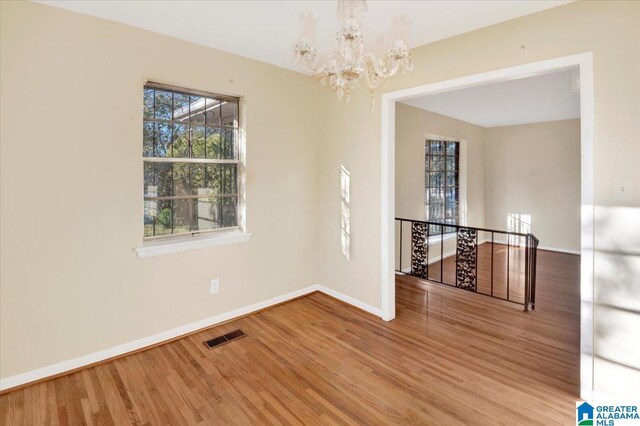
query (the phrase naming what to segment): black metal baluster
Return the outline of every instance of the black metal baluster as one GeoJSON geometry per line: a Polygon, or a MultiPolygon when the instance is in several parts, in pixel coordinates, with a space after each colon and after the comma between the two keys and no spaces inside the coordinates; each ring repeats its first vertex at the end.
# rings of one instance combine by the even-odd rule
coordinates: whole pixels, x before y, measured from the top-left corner
{"type": "Polygon", "coordinates": [[[490,268],[491,280],[491,296],[493,296],[494,278],[494,232],[491,232],[492,239],[491,242],[491,264],[490,268]]]}
{"type": "Polygon", "coordinates": [[[429,257],[430,245],[429,241],[430,237],[430,225],[427,224],[426,227],[427,231],[426,236],[426,279],[429,279],[429,257]]]}
{"type": "Polygon", "coordinates": [[[443,242],[444,230],[442,225],[440,226],[441,232],[440,234],[441,238],[441,242],[440,246],[441,252],[440,258],[441,256],[440,265],[440,283],[444,283],[443,271],[444,255],[443,246],[443,242]]]}
{"type": "Polygon", "coordinates": [[[453,285],[457,287],[458,285],[458,269],[459,253],[458,249],[459,237],[459,229],[456,229],[456,242],[455,240],[456,250],[455,257],[456,261],[456,265],[455,272],[454,281],[453,285]]]}
{"type": "Polygon", "coordinates": [[[414,254],[414,239],[413,235],[414,231],[414,221],[410,221],[410,233],[411,237],[410,250],[410,275],[414,275],[414,263],[413,258],[414,254]]]}
{"type": "Polygon", "coordinates": [[[479,291],[478,290],[478,267],[479,259],[478,254],[479,232],[476,231],[475,234],[475,287],[475,292],[479,291]]]}
{"type": "Polygon", "coordinates": [[[525,265],[524,286],[525,290],[524,299],[525,309],[524,307],[525,312],[529,310],[530,291],[529,268],[529,236],[526,237],[525,256],[525,265]]]}
{"type": "Polygon", "coordinates": [[[536,286],[537,260],[537,256],[538,240],[534,239],[532,252],[533,256],[533,261],[532,268],[533,266],[532,275],[532,284],[531,282],[532,288],[532,299],[531,297],[532,310],[535,310],[535,296],[536,286]]]}
{"type": "Polygon", "coordinates": [[[507,234],[507,284],[507,300],[510,300],[510,236],[511,235],[507,234]]]}
{"type": "Polygon", "coordinates": [[[403,220],[400,220],[400,240],[399,259],[399,268],[400,272],[403,272],[402,263],[402,246],[403,240],[402,242],[403,232],[403,220]]]}

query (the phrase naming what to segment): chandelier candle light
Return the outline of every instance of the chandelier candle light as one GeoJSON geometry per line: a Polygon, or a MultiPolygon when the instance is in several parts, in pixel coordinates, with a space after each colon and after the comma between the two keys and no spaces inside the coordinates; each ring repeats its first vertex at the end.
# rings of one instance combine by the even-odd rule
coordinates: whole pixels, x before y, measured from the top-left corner
{"type": "Polygon", "coordinates": [[[374,49],[378,55],[371,51],[365,51],[364,41],[359,26],[358,19],[363,17],[367,10],[366,0],[338,0],[337,15],[343,22],[336,36],[337,49],[327,55],[324,59],[320,59],[315,43],[317,17],[309,11],[301,14],[302,26],[301,39],[295,46],[295,58],[299,65],[320,81],[323,86],[328,84],[341,100],[345,95],[348,103],[351,90],[357,88],[362,76],[370,92],[373,106],[374,91],[386,82],[401,69],[403,73],[413,69],[411,53],[407,45],[411,23],[409,17],[405,15],[393,17],[390,37],[376,40],[374,49]]]}

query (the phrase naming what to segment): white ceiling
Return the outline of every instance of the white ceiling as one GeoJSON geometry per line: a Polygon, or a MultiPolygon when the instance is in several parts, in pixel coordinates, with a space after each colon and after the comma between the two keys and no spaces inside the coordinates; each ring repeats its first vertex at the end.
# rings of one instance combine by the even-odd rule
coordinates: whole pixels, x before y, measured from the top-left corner
{"type": "Polygon", "coordinates": [[[406,100],[403,103],[484,127],[493,127],[569,119],[580,118],[580,96],[578,92],[574,92],[572,84],[574,69],[550,74],[458,90],[406,100]]]}
{"type": "MultiPolygon", "coordinates": [[[[298,71],[292,52],[299,35],[299,14],[307,9],[318,15],[318,46],[321,52],[329,52],[333,47],[337,22],[335,1],[282,1],[229,0],[207,1],[129,1],[107,0],[100,1],[54,0],[39,0],[38,2],[127,24],[298,71]]],[[[391,15],[407,14],[414,20],[410,48],[561,5],[571,1],[518,1],[496,0],[436,1],[379,0],[368,2],[369,12],[361,24],[365,40],[373,40],[377,35],[389,33],[391,15]]]]}

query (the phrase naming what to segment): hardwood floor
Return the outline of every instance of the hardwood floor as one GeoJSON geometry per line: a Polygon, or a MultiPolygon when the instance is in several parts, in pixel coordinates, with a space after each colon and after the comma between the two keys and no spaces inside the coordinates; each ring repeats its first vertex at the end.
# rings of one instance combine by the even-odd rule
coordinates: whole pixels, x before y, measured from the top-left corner
{"type": "Polygon", "coordinates": [[[37,424],[409,424],[575,424],[575,402],[578,394],[579,366],[579,256],[539,251],[537,310],[525,313],[516,305],[405,276],[397,277],[397,318],[388,323],[325,295],[317,293],[167,344],[0,396],[0,423],[8,425],[37,424]],[[206,349],[202,341],[241,327],[248,336],[215,349],[206,349]]]}
{"type": "MultiPolygon", "coordinates": [[[[523,304],[524,300],[525,269],[525,248],[513,245],[509,247],[505,244],[494,243],[492,252],[492,243],[483,243],[478,245],[477,260],[477,292],[487,295],[491,295],[523,304]],[[509,281],[507,281],[507,268],[509,272],[509,281]],[[507,250],[510,254],[507,260],[507,250]],[[493,263],[493,277],[491,267],[493,263]]],[[[456,267],[455,254],[440,261],[436,261],[428,266],[427,275],[431,280],[444,282],[449,285],[456,285],[456,267]]]]}

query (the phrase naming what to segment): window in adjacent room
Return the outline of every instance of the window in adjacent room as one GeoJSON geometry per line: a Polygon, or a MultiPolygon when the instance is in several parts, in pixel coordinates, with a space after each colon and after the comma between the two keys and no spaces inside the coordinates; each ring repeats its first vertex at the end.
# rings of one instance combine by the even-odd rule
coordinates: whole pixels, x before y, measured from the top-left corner
{"type": "Polygon", "coordinates": [[[229,229],[238,227],[239,181],[238,130],[239,112],[239,98],[224,96],[149,83],[144,86],[143,127],[144,203],[144,237],[148,239],[164,236],[195,235],[222,229],[229,229]]]}
{"type": "MultiPolygon", "coordinates": [[[[460,155],[460,143],[456,141],[427,140],[425,146],[425,217],[427,221],[450,224],[458,224],[460,215],[460,179],[459,175],[460,155]]],[[[440,234],[441,226],[433,225],[430,230],[431,235],[440,234]]],[[[454,232],[454,228],[445,228],[443,232],[454,232]]]]}

